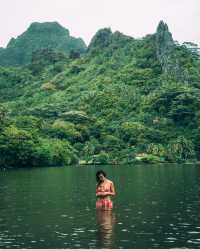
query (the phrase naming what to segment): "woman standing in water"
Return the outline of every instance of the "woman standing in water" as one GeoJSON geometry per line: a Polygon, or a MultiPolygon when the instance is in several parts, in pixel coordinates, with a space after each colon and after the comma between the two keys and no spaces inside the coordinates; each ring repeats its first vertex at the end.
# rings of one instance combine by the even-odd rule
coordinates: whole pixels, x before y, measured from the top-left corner
{"type": "Polygon", "coordinates": [[[96,174],[97,185],[96,186],[96,196],[97,198],[96,203],[96,207],[97,209],[106,210],[110,210],[113,208],[113,204],[111,198],[111,197],[115,195],[115,190],[113,182],[106,178],[106,174],[103,170],[99,170],[96,174]]]}

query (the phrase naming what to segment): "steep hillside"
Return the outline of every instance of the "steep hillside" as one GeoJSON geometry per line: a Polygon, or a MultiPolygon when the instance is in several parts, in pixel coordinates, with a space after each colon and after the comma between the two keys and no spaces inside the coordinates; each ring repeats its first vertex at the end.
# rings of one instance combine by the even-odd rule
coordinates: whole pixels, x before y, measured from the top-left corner
{"type": "Polygon", "coordinates": [[[200,156],[199,132],[200,128],[200,61],[198,56],[190,51],[186,46],[182,46],[174,42],[172,36],[164,22],[160,22],[156,32],[141,39],[135,39],[118,32],[113,33],[109,28],[99,30],[93,38],[84,56],[80,57],[78,53],[71,53],[67,56],[49,49],[45,49],[37,52],[30,65],[20,68],[11,68],[1,67],[0,72],[0,83],[1,121],[0,152],[4,155],[0,160],[1,165],[33,165],[37,166],[50,165],[63,165],[73,163],[112,163],[131,162],[139,160],[150,162],[165,161],[170,162],[198,160],[200,156]]]}
{"type": "Polygon", "coordinates": [[[22,34],[16,38],[17,39],[12,38],[5,49],[1,48],[0,53],[0,65],[5,66],[14,66],[25,65],[31,62],[32,53],[38,50],[46,48],[55,50],[56,51],[63,52],[69,54],[73,50],[79,51],[81,53],[85,52],[86,46],[84,42],[81,38],[75,38],[70,36],[69,31],[56,22],[38,23],[36,22],[31,24],[29,28],[22,34]]]}

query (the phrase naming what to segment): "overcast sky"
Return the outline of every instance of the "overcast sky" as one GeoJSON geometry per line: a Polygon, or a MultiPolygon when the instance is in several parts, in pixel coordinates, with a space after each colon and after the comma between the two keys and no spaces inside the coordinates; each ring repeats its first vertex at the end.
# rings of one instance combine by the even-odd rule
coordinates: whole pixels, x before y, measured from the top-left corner
{"type": "Polygon", "coordinates": [[[139,38],[149,34],[154,33],[159,22],[161,20],[167,23],[174,39],[180,42],[189,41],[200,44],[200,0],[0,0],[1,5],[0,12],[0,46],[5,47],[12,36],[15,38],[25,31],[32,22],[56,21],[69,30],[71,35],[75,37],[81,37],[88,44],[91,39],[100,28],[109,27],[114,31],[118,30],[123,33],[131,36],[135,38],[139,38]]]}

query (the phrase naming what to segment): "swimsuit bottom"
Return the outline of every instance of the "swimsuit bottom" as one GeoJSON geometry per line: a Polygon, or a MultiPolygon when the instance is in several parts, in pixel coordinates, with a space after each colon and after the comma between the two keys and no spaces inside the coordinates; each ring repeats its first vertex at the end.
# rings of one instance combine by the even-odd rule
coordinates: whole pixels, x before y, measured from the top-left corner
{"type": "Polygon", "coordinates": [[[113,204],[111,200],[106,198],[99,198],[101,199],[97,199],[96,204],[96,208],[99,209],[105,209],[103,210],[112,209],[113,208],[113,204]]]}

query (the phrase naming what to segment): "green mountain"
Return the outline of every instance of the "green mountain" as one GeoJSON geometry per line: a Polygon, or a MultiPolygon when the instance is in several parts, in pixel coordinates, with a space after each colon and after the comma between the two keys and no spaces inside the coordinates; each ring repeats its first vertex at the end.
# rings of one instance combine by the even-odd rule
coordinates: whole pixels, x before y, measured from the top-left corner
{"type": "Polygon", "coordinates": [[[17,39],[12,38],[5,49],[1,48],[0,51],[0,65],[5,66],[16,66],[25,65],[31,62],[32,53],[38,50],[48,48],[57,51],[69,54],[72,50],[78,51],[82,53],[86,50],[86,46],[84,42],[81,38],[75,38],[70,36],[69,31],[56,22],[52,22],[38,23],[36,22],[31,24],[29,28],[22,34],[16,38],[17,39]]]}
{"type": "Polygon", "coordinates": [[[148,35],[141,39],[135,39],[118,32],[113,32],[108,28],[101,29],[97,32],[83,55],[73,51],[67,55],[49,48],[45,48],[34,53],[30,64],[22,67],[0,67],[0,131],[0,165],[17,166],[32,166],[63,165],[75,163],[126,163],[138,161],[153,162],[174,162],[197,161],[200,157],[200,66],[200,56],[183,45],[175,43],[166,23],[161,21],[155,33],[148,35]]]}

